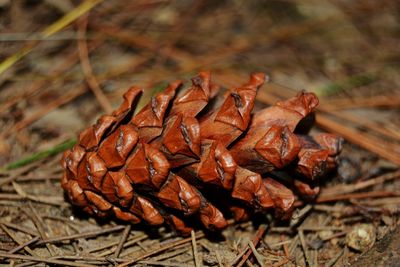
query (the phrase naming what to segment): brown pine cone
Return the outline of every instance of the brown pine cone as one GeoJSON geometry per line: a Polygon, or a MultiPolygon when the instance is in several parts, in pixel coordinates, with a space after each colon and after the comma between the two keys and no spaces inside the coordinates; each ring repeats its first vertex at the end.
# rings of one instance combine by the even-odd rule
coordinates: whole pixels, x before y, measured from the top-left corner
{"type": "Polygon", "coordinates": [[[335,169],[341,148],[342,139],[335,135],[323,133],[312,136],[296,134],[296,126],[313,112],[318,103],[317,97],[312,93],[303,92],[292,98],[252,114],[256,93],[265,81],[265,73],[253,73],[248,82],[238,87],[228,90],[221,101],[209,101],[218,96],[219,86],[211,83],[210,72],[200,72],[192,81],[192,87],[178,93],[183,83],[179,81],[173,82],[162,92],[151,98],[150,102],[134,116],[134,110],[141,93],[140,88],[132,87],[124,95],[124,103],[110,115],[102,115],[96,124],[81,132],[77,145],[64,153],[62,164],[65,171],[61,182],[71,202],[90,214],[95,214],[100,217],[114,216],[118,219],[136,224],[143,221],[151,225],[169,224],[182,234],[188,234],[192,227],[187,225],[188,217],[197,217],[206,228],[216,230],[226,227],[226,218],[232,217],[237,221],[250,219],[252,212],[267,212],[275,210],[280,216],[289,216],[295,197],[314,197],[319,191],[318,182],[330,171],[335,169]]]}

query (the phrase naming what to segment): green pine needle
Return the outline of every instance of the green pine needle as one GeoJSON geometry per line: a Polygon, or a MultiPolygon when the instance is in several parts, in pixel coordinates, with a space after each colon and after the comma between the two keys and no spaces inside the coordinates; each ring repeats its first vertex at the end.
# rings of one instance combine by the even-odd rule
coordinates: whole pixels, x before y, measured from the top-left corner
{"type": "Polygon", "coordinates": [[[11,170],[16,169],[37,161],[60,153],[70,148],[76,143],[76,139],[69,139],[53,147],[46,150],[37,152],[31,155],[24,158],[8,164],[2,167],[1,169],[4,170],[11,170]]]}

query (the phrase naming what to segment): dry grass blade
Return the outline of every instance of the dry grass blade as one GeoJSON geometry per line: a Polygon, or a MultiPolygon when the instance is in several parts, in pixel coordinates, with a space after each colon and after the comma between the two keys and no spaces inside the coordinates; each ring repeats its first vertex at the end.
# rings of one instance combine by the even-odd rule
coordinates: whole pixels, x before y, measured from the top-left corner
{"type": "MultiPolygon", "coordinates": [[[[41,35],[45,38],[48,37],[59,31],[81,16],[87,12],[103,0],[87,0],[82,3],[60,19],[55,22],[42,31],[41,35]]],[[[26,55],[29,54],[38,42],[36,42],[27,46],[21,50],[17,53],[7,58],[0,63],[0,74],[4,73],[7,70],[26,55]]]]}

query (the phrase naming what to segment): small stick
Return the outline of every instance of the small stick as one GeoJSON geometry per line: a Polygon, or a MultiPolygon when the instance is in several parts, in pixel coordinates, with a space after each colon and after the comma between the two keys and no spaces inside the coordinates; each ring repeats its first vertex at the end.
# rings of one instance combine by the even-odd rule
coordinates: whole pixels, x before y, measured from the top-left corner
{"type": "Polygon", "coordinates": [[[223,267],[222,260],[221,256],[218,250],[215,250],[215,254],[218,262],[218,266],[221,267],[223,267]]]}
{"type": "Polygon", "coordinates": [[[197,245],[196,240],[195,233],[192,229],[191,233],[191,237],[193,253],[195,265],[195,267],[199,267],[201,266],[199,260],[197,250],[197,245]]]}
{"type": "MultiPolygon", "coordinates": [[[[35,168],[43,162],[40,161],[36,161],[38,162],[34,162],[18,170],[13,171],[11,172],[9,177],[5,178],[2,178],[0,181],[0,187],[13,181],[18,178],[23,174],[30,171],[34,168],[35,168]]],[[[12,166],[14,166],[13,163],[11,163],[0,169],[9,170],[13,169],[12,166]]]]}
{"type": "Polygon", "coordinates": [[[118,226],[112,227],[107,229],[103,229],[90,232],[82,233],[73,235],[50,238],[43,240],[39,241],[37,244],[39,245],[51,243],[57,243],[68,240],[83,238],[87,238],[94,237],[100,235],[117,231],[121,230],[125,228],[122,224],[118,226]]]}
{"type": "MultiPolygon", "coordinates": [[[[85,251],[85,252],[90,253],[97,252],[119,244],[119,241],[115,241],[99,246],[100,247],[95,247],[85,251]]],[[[128,238],[129,241],[128,242],[124,244],[124,248],[126,244],[133,239],[137,240],[136,239],[138,236],[135,236],[131,238],[128,238]]],[[[140,238],[141,237],[147,237],[147,235],[139,235],[140,238]]]]}
{"type": "Polygon", "coordinates": [[[339,237],[347,234],[348,232],[349,231],[345,231],[341,232],[338,233],[334,234],[333,234],[327,237],[321,238],[321,240],[325,241],[329,240],[333,238],[339,237]]]}
{"type": "Polygon", "coordinates": [[[122,249],[125,242],[126,241],[131,229],[131,224],[128,224],[125,228],[120,241],[116,250],[114,254],[114,257],[117,258],[121,252],[122,249]]]}
{"type": "Polygon", "coordinates": [[[40,203],[53,205],[58,206],[63,205],[62,198],[52,197],[37,196],[31,195],[26,193],[18,183],[14,181],[12,181],[13,188],[22,199],[28,199],[36,202],[40,202],[40,203]],[[53,200],[58,198],[59,202],[53,200]]]}
{"type": "Polygon", "coordinates": [[[67,255],[63,255],[65,256],[60,256],[52,257],[52,259],[72,260],[87,261],[96,261],[103,262],[104,264],[108,262],[108,261],[119,262],[124,262],[128,261],[127,259],[117,258],[105,257],[87,256],[73,255],[71,256],[67,255]]]}
{"type": "Polygon", "coordinates": [[[45,219],[52,220],[61,221],[67,223],[71,223],[82,226],[86,226],[88,222],[89,223],[91,222],[86,221],[80,221],[73,219],[62,217],[60,216],[46,215],[41,216],[45,219]]]}
{"type": "Polygon", "coordinates": [[[329,110],[337,110],[350,109],[370,107],[396,107],[400,106],[400,97],[392,95],[390,96],[375,96],[359,97],[361,96],[351,98],[329,99],[329,101],[322,99],[321,98],[321,102],[325,107],[327,101],[329,104],[326,108],[329,110]]]}
{"type": "Polygon", "coordinates": [[[188,251],[188,247],[184,247],[184,248],[174,250],[174,251],[168,253],[164,253],[158,256],[151,258],[154,260],[158,261],[167,259],[184,253],[188,251]]]}
{"type": "Polygon", "coordinates": [[[338,254],[333,257],[335,258],[332,258],[328,263],[327,262],[325,266],[328,267],[330,267],[334,265],[343,254],[344,253],[344,249],[342,249],[338,254]]]}
{"type": "Polygon", "coordinates": [[[343,231],[344,229],[343,227],[325,226],[302,226],[297,229],[304,231],[343,231]]]}
{"type": "Polygon", "coordinates": [[[8,252],[8,253],[13,254],[18,251],[26,247],[31,244],[36,242],[40,238],[37,236],[33,238],[26,242],[21,244],[13,249],[9,251],[8,252]]]}
{"type": "Polygon", "coordinates": [[[222,259],[220,254],[218,250],[219,249],[216,249],[214,245],[210,244],[206,244],[205,240],[201,240],[203,241],[200,241],[200,244],[209,252],[214,252],[217,260],[218,261],[218,265],[219,267],[223,267],[222,263],[222,259]]]}
{"type": "Polygon", "coordinates": [[[284,265],[289,262],[289,259],[286,258],[282,260],[274,264],[273,263],[273,267],[279,267],[284,265]]]}
{"type": "Polygon", "coordinates": [[[290,256],[291,258],[298,244],[299,240],[299,236],[298,234],[294,237],[296,238],[293,238],[291,243],[289,247],[290,256]]]}
{"type": "MultiPolygon", "coordinates": [[[[46,227],[44,223],[42,218],[41,218],[36,210],[33,206],[31,202],[28,202],[28,207],[29,205],[30,212],[25,211],[31,219],[36,227],[39,233],[41,238],[44,239],[48,238],[48,235],[45,229],[46,229],[46,227]]],[[[49,252],[52,256],[55,256],[57,254],[54,247],[50,244],[45,244],[49,252]]]]}
{"type": "Polygon", "coordinates": [[[46,174],[38,176],[35,174],[29,174],[31,175],[22,176],[24,177],[19,177],[15,179],[18,182],[24,182],[37,181],[54,180],[60,180],[60,175],[58,174],[46,174]]]}
{"type": "Polygon", "coordinates": [[[275,247],[283,246],[285,244],[289,244],[293,241],[289,239],[289,240],[282,241],[274,243],[268,245],[269,248],[272,249],[275,247]]]}
{"type": "Polygon", "coordinates": [[[109,101],[101,89],[99,83],[95,77],[91,66],[89,58],[89,54],[86,39],[86,35],[88,20],[88,16],[86,15],[81,18],[78,28],[78,50],[82,68],[86,81],[97,100],[106,113],[112,113],[112,107],[109,101]]]}
{"type": "Polygon", "coordinates": [[[28,261],[40,262],[65,266],[87,267],[96,267],[98,266],[84,263],[73,262],[60,260],[58,260],[41,258],[37,257],[29,256],[14,254],[4,253],[0,252],[0,258],[17,259],[28,261]]]}
{"type": "MultiPolygon", "coordinates": [[[[37,92],[39,92],[44,87],[49,85],[49,81],[55,81],[64,74],[71,68],[75,65],[78,60],[78,54],[76,49],[68,49],[68,48],[60,53],[69,53],[62,60],[61,64],[57,65],[53,69],[49,70],[48,76],[48,80],[42,79],[44,80],[32,81],[27,87],[23,89],[21,93],[10,99],[0,107],[0,114],[4,115],[3,113],[9,110],[14,104],[18,103],[22,99],[26,99],[37,92]]],[[[96,45],[91,45],[90,49],[92,50],[98,46],[100,42],[96,42],[96,45]]]]}
{"type": "Polygon", "coordinates": [[[400,170],[398,170],[393,172],[384,174],[371,179],[370,179],[353,184],[345,185],[339,185],[328,188],[323,189],[320,195],[320,196],[324,196],[336,194],[337,192],[344,193],[348,193],[352,192],[369,187],[374,185],[383,183],[390,180],[400,178],[400,170]]]}
{"type": "Polygon", "coordinates": [[[16,267],[20,267],[31,266],[35,264],[35,262],[33,261],[25,261],[27,262],[20,263],[15,266],[16,267]]]}
{"type": "Polygon", "coordinates": [[[383,135],[384,136],[392,139],[398,141],[400,140],[400,134],[397,132],[385,128],[385,125],[380,124],[380,123],[368,120],[368,118],[357,116],[351,113],[332,111],[327,110],[323,105],[320,109],[321,110],[336,117],[358,125],[368,130],[374,131],[383,135]]]}
{"type": "MultiPolygon", "coordinates": [[[[24,244],[10,231],[9,230],[5,225],[1,224],[0,223],[0,228],[15,242],[19,245],[20,245],[24,244]]],[[[36,256],[34,252],[28,246],[24,246],[24,250],[33,256],[36,256]]]]}
{"type": "Polygon", "coordinates": [[[211,252],[215,250],[215,248],[210,246],[210,245],[205,243],[204,240],[200,240],[202,241],[199,241],[200,245],[204,248],[209,252],[211,252]]]}
{"type": "MultiPolygon", "coordinates": [[[[148,237],[147,235],[143,234],[144,235],[139,235],[134,237],[134,238],[123,244],[123,248],[126,248],[131,246],[132,245],[136,244],[139,246],[140,242],[148,237]]],[[[111,254],[117,249],[114,247],[110,249],[99,254],[97,255],[100,256],[106,256],[111,254]]],[[[109,245],[106,246],[100,249],[102,249],[109,247],[111,246],[109,245]]],[[[115,241],[114,245],[119,243],[115,241]]],[[[95,251],[99,250],[98,248],[94,248],[97,249],[93,251],[95,251]]],[[[124,253],[121,253],[121,257],[122,255],[124,253]]],[[[88,251],[91,252],[93,252],[92,251],[88,251]]]]}
{"type": "Polygon", "coordinates": [[[33,229],[25,227],[8,222],[6,222],[2,220],[0,220],[0,224],[3,224],[9,228],[11,228],[30,235],[33,236],[39,236],[39,234],[33,229]]]}
{"type": "Polygon", "coordinates": [[[247,251],[247,249],[243,249],[237,256],[229,265],[229,266],[233,266],[238,260],[240,260],[247,251]]]}
{"type": "MultiPolygon", "coordinates": [[[[347,194],[339,195],[335,195],[323,197],[319,197],[318,196],[314,203],[321,203],[337,201],[342,200],[359,199],[374,198],[393,197],[400,196],[400,194],[398,193],[393,192],[389,191],[374,191],[370,192],[364,192],[347,194]]],[[[293,205],[294,207],[298,207],[304,205],[303,201],[296,201],[293,205]]]]}
{"type": "MultiPolygon", "coordinates": [[[[42,106],[41,108],[34,112],[29,116],[18,122],[8,129],[1,134],[1,137],[6,138],[15,133],[23,129],[34,122],[58,107],[67,103],[82,95],[87,91],[85,86],[83,85],[75,88],[67,92],[60,96],[56,99],[42,106]]],[[[19,166],[23,166],[26,162],[18,162],[19,166]]],[[[12,166],[11,168],[17,168],[12,166]]],[[[31,160],[33,159],[28,159],[31,160]]]]}
{"type": "Polygon", "coordinates": [[[15,194],[0,193],[0,200],[31,200],[31,201],[43,204],[55,206],[61,206],[65,204],[66,203],[58,202],[54,201],[54,199],[61,201],[61,198],[55,197],[50,197],[25,195],[15,194]]]}
{"type": "MultiPolygon", "coordinates": [[[[190,242],[191,242],[192,238],[190,237],[184,239],[173,242],[170,243],[162,247],[143,254],[140,256],[128,262],[119,265],[116,267],[121,267],[130,266],[139,261],[146,258],[158,253],[162,252],[173,247],[190,242]]],[[[198,232],[195,236],[197,239],[200,238],[204,237],[204,233],[202,232],[198,232]]]]}
{"type": "Polygon", "coordinates": [[[393,204],[398,204],[400,203],[400,199],[399,197],[395,197],[393,198],[384,198],[372,200],[368,200],[361,202],[369,207],[373,206],[377,207],[378,206],[383,206],[393,204]]]}
{"type": "Polygon", "coordinates": [[[258,252],[255,247],[253,243],[249,240],[248,243],[249,246],[258,263],[259,263],[261,267],[265,267],[265,264],[263,260],[261,255],[258,252]]]}
{"type": "Polygon", "coordinates": [[[253,265],[249,259],[247,259],[246,262],[247,266],[250,267],[254,267],[254,263],[253,265]]]}
{"type": "MultiPolygon", "coordinates": [[[[255,236],[252,241],[254,246],[255,248],[264,234],[267,228],[265,225],[260,225],[260,226],[255,236]]],[[[237,266],[238,267],[244,266],[243,265],[251,254],[251,250],[249,250],[249,246],[245,246],[247,247],[244,250],[244,255],[240,257],[242,257],[242,259],[237,266]]],[[[232,265],[239,259],[237,257],[232,264],[231,262],[231,266],[232,265]]]]}
{"type": "Polygon", "coordinates": [[[148,260],[146,261],[144,260],[139,262],[140,263],[142,263],[146,265],[155,266],[163,266],[180,267],[186,267],[187,265],[188,264],[180,263],[165,262],[161,262],[148,260]]]}
{"type": "Polygon", "coordinates": [[[318,266],[318,250],[312,250],[313,260],[313,266],[318,266]]]}
{"type": "Polygon", "coordinates": [[[310,260],[307,249],[307,246],[304,235],[302,230],[299,230],[298,233],[300,240],[300,241],[303,251],[305,257],[308,265],[311,266],[312,266],[311,262],[311,258],[310,260]]]}
{"type": "Polygon", "coordinates": [[[373,191],[371,192],[362,192],[358,193],[344,194],[328,196],[324,197],[324,196],[316,198],[316,203],[330,202],[335,201],[341,200],[356,199],[360,199],[369,198],[398,196],[400,195],[399,193],[388,191],[373,191]]]}
{"type": "Polygon", "coordinates": [[[81,233],[80,232],[82,226],[83,225],[78,222],[77,224],[75,221],[71,221],[70,219],[64,218],[57,218],[50,216],[46,216],[46,215],[42,218],[49,220],[56,220],[64,222],[66,226],[67,226],[77,233],[81,233]]]}
{"type": "Polygon", "coordinates": [[[285,235],[281,234],[280,237],[280,238],[282,242],[281,242],[283,246],[283,248],[286,258],[288,258],[289,260],[290,256],[289,249],[287,244],[289,244],[285,242],[285,235]]]}
{"type": "Polygon", "coordinates": [[[301,208],[300,210],[296,209],[292,216],[291,220],[290,221],[290,227],[294,227],[295,226],[299,223],[300,223],[303,218],[313,209],[313,205],[307,204],[309,205],[305,205],[307,206],[301,208]]]}
{"type": "Polygon", "coordinates": [[[369,136],[355,129],[347,127],[342,124],[331,119],[327,116],[323,114],[318,114],[316,119],[316,123],[321,127],[329,131],[336,133],[340,135],[349,141],[362,147],[400,166],[400,158],[398,153],[393,149],[397,146],[393,145],[383,145],[381,141],[375,137],[369,136]]]}

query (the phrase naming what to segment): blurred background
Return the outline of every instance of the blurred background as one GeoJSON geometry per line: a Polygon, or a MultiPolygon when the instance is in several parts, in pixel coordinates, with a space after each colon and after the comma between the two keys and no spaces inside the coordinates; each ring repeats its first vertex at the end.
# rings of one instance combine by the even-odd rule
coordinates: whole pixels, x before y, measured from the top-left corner
{"type": "MultiPolygon", "coordinates": [[[[295,95],[297,91],[305,89],[316,93],[320,99],[316,123],[318,128],[341,135],[346,139],[339,175],[322,195],[329,204],[316,205],[301,212],[307,248],[301,248],[298,230],[279,226],[270,228],[257,250],[275,266],[343,266],[365,249],[353,250],[345,247],[349,229],[355,229],[364,223],[372,230],[367,247],[381,239],[399,224],[400,181],[394,179],[400,177],[400,39],[400,2],[396,0],[269,0],[223,1],[203,0],[189,1],[139,0],[134,1],[112,0],[0,0],[0,227],[0,250],[9,251],[15,247],[16,241],[7,234],[9,228],[21,225],[35,229],[38,219],[51,237],[96,230],[102,233],[104,227],[92,219],[78,218],[62,196],[59,180],[61,176],[59,153],[74,143],[77,134],[105,112],[109,112],[121,103],[123,94],[132,84],[145,88],[142,104],[169,82],[179,79],[187,81],[200,70],[212,70],[212,81],[228,88],[242,84],[252,71],[264,71],[270,78],[269,83],[263,86],[258,95],[258,108],[295,95]]],[[[223,262],[230,262],[237,257],[239,247],[256,234],[258,229],[247,223],[226,229],[226,239],[216,244],[203,239],[201,245],[204,262],[218,264],[213,251],[217,246],[223,262]]],[[[88,239],[77,238],[73,244],[79,258],[63,258],[80,261],[80,247],[97,257],[97,264],[110,265],[109,255],[114,253],[110,246],[98,249],[104,243],[119,244],[120,234],[88,239]]],[[[129,240],[136,240],[121,255],[137,255],[176,239],[168,233],[158,240],[150,239],[140,228],[130,231],[129,240]]],[[[191,250],[186,247],[185,254],[176,256],[177,266],[193,266],[191,250]]],[[[35,253],[46,258],[52,256],[36,248],[35,253]]],[[[85,262],[93,263],[94,257],[85,262]]]]}
{"type": "Polygon", "coordinates": [[[122,94],[131,84],[145,87],[147,98],[168,82],[178,78],[187,80],[200,69],[212,69],[214,81],[229,88],[245,80],[251,71],[265,71],[270,77],[271,83],[264,87],[264,102],[272,101],[271,96],[285,97],[294,95],[293,90],[305,89],[316,92],[321,98],[321,108],[342,125],[347,125],[370,136],[377,147],[376,136],[396,146],[387,145],[378,151],[389,148],[398,152],[400,117],[398,111],[400,104],[399,72],[400,48],[400,6],[398,1],[382,0],[349,1],[345,0],[214,1],[210,0],[188,1],[112,1],[90,0],[85,1],[59,0],[0,0],[0,165],[18,159],[22,154],[45,149],[70,138],[104,111],[108,111],[120,103],[122,94]]]}

